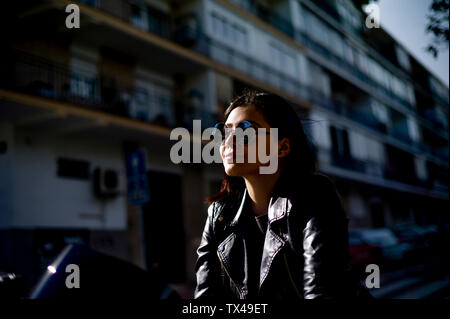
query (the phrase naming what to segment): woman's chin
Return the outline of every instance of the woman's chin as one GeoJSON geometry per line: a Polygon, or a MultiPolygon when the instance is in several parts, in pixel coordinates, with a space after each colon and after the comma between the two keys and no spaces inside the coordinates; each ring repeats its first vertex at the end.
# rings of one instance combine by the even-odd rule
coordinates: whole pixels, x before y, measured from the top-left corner
{"type": "Polygon", "coordinates": [[[226,174],[233,177],[240,176],[245,176],[253,173],[258,171],[258,167],[255,167],[246,163],[226,163],[226,162],[222,165],[224,165],[224,169],[226,174]]]}
{"type": "Polygon", "coordinates": [[[224,167],[225,173],[229,176],[240,176],[239,173],[240,170],[238,166],[237,168],[238,165],[231,163],[224,163],[224,167]]]}

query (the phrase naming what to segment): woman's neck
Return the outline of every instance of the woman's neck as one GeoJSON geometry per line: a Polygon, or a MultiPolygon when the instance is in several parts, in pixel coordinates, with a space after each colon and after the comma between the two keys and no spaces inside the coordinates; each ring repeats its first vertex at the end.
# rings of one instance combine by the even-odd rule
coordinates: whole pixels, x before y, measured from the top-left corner
{"type": "Polygon", "coordinates": [[[253,176],[245,177],[244,178],[248,194],[251,199],[251,203],[253,212],[256,216],[260,216],[266,214],[267,212],[271,196],[272,196],[275,185],[280,175],[279,170],[274,174],[265,174],[253,176]]]}

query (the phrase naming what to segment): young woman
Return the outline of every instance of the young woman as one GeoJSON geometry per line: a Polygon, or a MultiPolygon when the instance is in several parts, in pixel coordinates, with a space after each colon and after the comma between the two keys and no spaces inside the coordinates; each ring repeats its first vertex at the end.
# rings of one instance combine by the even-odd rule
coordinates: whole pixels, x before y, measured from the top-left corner
{"type": "Polygon", "coordinates": [[[250,299],[254,298],[279,299],[306,298],[343,298],[357,295],[350,277],[347,218],[334,184],[326,176],[316,173],[315,157],[310,147],[298,115],[284,99],[274,94],[263,93],[247,90],[244,94],[236,98],[225,111],[224,123],[215,124],[216,131],[223,138],[220,149],[224,170],[224,178],[220,192],[207,199],[210,204],[201,242],[197,250],[198,257],[195,269],[197,281],[195,298],[205,297],[250,299]],[[272,174],[261,174],[260,168],[269,165],[260,160],[250,161],[250,149],[259,151],[261,147],[265,147],[267,155],[271,145],[276,147],[277,169],[272,174]],[[240,136],[238,129],[257,133],[240,136]],[[265,134],[266,143],[260,143],[260,134],[265,134]],[[237,155],[243,156],[244,161],[236,161],[237,155]],[[277,135],[270,128],[279,130],[277,135]]]}

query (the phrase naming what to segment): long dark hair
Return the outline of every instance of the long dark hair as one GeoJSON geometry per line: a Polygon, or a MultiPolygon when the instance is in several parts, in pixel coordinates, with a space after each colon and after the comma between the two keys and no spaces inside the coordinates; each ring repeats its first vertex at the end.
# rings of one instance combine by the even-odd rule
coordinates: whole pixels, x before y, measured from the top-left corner
{"type": "MultiPolygon", "coordinates": [[[[255,106],[262,114],[271,127],[278,128],[278,135],[279,139],[286,137],[290,140],[290,152],[287,156],[283,158],[283,165],[280,177],[277,186],[281,183],[285,186],[295,184],[303,177],[311,174],[316,171],[316,161],[315,154],[306,135],[299,116],[285,99],[273,93],[268,93],[251,89],[245,89],[242,94],[234,98],[224,113],[224,122],[235,108],[242,106],[255,106]]],[[[220,191],[218,193],[206,198],[205,202],[209,204],[218,201],[230,201],[232,205],[238,202],[245,188],[245,184],[242,177],[238,177],[228,176],[225,172],[220,191]]]]}

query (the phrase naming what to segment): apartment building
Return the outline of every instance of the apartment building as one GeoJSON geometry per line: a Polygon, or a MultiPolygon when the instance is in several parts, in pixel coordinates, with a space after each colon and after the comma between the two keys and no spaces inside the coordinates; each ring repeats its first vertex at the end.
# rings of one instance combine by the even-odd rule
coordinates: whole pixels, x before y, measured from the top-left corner
{"type": "Polygon", "coordinates": [[[218,164],[173,164],[169,158],[171,129],[182,126],[192,131],[192,119],[201,119],[203,129],[218,121],[231,98],[247,87],[259,88],[279,94],[289,100],[303,119],[305,127],[316,151],[320,169],[335,180],[349,215],[351,228],[387,226],[398,223],[437,224],[448,228],[449,103],[448,88],[382,29],[369,29],[364,25],[365,16],[347,0],[280,0],[276,1],[232,0],[87,0],[83,1],[45,0],[24,4],[12,4],[1,13],[2,29],[6,31],[1,50],[0,111],[0,185],[1,192],[0,237],[2,268],[25,274],[31,284],[65,243],[82,242],[146,268],[160,267],[168,282],[192,288],[194,281],[195,250],[199,243],[206,213],[204,198],[218,190],[223,172],[218,164]],[[73,3],[79,7],[80,28],[68,28],[66,7],[73,3]],[[139,185],[129,167],[139,159],[140,174],[146,182],[139,185]]]}

